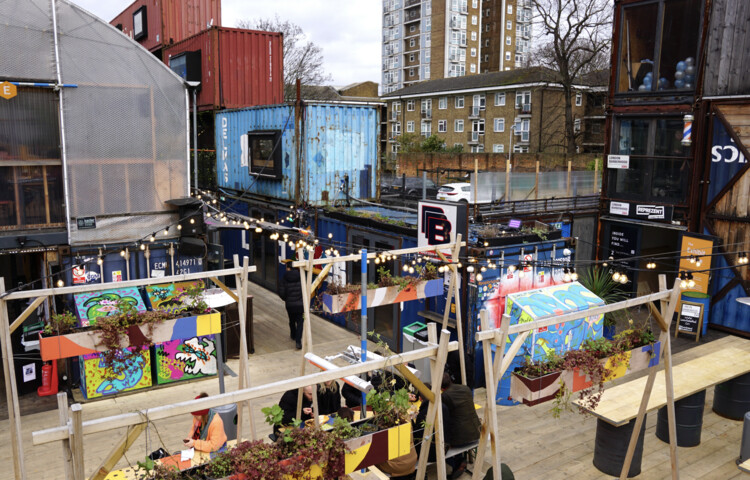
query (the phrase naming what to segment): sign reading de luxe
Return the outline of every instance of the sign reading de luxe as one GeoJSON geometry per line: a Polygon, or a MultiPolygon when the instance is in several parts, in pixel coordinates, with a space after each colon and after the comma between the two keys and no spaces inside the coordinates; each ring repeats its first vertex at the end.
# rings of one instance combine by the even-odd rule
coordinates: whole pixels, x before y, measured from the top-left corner
{"type": "Polygon", "coordinates": [[[625,216],[631,218],[653,220],[659,220],[668,221],[672,220],[673,214],[673,206],[638,204],[631,204],[627,202],[620,202],[610,201],[610,214],[614,215],[625,216]]]}
{"type": "Polygon", "coordinates": [[[629,169],[629,155],[614,155],[610,154],[607,158],[607,167],[611,169],[629,169]]]}
{"type": "Polygon", "coordinates": [[[96,217],[77,217],[77,227],[79,230],[88,229],[96,229],[96,217]]]}

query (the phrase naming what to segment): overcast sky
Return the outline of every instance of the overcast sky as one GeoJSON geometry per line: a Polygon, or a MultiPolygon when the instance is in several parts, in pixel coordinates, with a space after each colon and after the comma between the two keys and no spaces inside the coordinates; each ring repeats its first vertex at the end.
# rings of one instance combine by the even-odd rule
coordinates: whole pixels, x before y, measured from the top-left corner
{"type": "MultiPolygon", "coordinates": [[[[222,26],[235,27],[238,20],[245,19],[273,18],[276,14],[282,19],[287,19],[299,25],[307,35],[309,39],[322,48],[324,57],[324,70],[333,77],[333,85],[342,86],[361,81],[373,81],[380,84],[381,44],[381,0],[252,0],[222,0],[222,26]]],[[[108,22],[133,2],[131,0],[73,0],[71,1],[108,22]]]]}

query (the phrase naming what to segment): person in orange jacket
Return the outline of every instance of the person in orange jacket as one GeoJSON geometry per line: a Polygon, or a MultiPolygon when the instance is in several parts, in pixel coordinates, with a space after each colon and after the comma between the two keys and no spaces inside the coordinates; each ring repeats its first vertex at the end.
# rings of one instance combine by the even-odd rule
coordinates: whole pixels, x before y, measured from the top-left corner
{"type": "MultiPolygon", "coordinates": [[[[210,452],[224,451],[226,447],[227,438],[221,417],[213,411],[207,409],[191,412],[193,420],[191,431],[188,438],[184,439],[185,448],[194,448],[198,451],[212,453],[210,452]]],[[[203,392],[194,398],[198,399],[208,397],[207,393],[203,392]]]]}

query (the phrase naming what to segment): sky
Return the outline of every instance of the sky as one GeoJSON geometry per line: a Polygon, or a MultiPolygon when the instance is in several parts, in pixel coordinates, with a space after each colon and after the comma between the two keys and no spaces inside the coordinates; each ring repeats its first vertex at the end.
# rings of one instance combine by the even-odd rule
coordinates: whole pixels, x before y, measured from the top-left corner
{"type": "MultiPolygon", "coordinates": [[[[222,0],[222,26],[235,27],[238,20],[253,20],[263,18],[273,18],[277,15],[283,20],[290,20],[301,27],[310,40],[322,48],[324,59],[324,70],[333,77],[332,86],[344,86],[355,82],[370,81],[380,83],[382,1],[376,0],[222,0]]],[[[71,0],[71,1],[108,22],[130,5],[133,0],[71,0]]]]}

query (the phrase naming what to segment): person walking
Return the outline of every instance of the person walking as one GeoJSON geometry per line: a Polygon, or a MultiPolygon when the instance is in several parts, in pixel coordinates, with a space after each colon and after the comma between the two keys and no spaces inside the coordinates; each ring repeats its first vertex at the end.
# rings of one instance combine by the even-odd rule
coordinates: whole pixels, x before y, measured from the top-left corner
{"type": "Polygon", "coordinates": [[[299,270],[292,267],[290,260],[286,265],[286,270],[280,286],[279,295],[284,301],[289,320],[290,338],[295,341],[296,349],[300,350],[302,347],[302,336],[304,321],[304,305],[302,296],[301,279],[299,270]]]}

